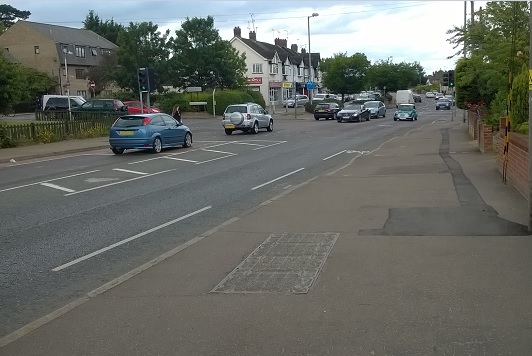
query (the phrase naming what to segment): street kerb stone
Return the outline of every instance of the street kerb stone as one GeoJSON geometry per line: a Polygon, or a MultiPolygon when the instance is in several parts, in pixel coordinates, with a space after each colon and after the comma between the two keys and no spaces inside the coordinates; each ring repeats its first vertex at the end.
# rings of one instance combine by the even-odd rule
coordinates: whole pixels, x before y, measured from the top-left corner
{"type": "Polygon", "coordinates": [[[307,293],[321,270],[340,233],[325,232],[327,233],[282,233],[272,234],[210,292],[213,293],[285,293],[302,294],[307,293]]]}

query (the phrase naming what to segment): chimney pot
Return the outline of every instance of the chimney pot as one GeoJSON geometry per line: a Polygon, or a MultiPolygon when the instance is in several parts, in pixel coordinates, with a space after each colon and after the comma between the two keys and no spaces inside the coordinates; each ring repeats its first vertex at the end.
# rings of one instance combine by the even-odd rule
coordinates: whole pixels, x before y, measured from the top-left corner
{"type": "Polygon", "coordinates": [[[239,37],[240,39],[241,35],[241,31],[240,27],[236,26],[238,27],[234,27],[234,35],[235,37],[239,37]]]}
{"type": "Polygon", "coordinates": [[[249,39],[252,40],[256,41],[256,32],[254,31],[250,31],[249,34],[249,39]]]}

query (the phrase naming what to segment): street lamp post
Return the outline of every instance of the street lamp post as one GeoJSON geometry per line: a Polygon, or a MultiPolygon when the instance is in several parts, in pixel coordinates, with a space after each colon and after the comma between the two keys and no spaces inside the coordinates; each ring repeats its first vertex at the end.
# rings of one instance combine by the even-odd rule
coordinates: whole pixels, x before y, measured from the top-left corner
{"type": "MultiPolygon", "coordinates": [[[[319,14],[317,13],[312,13],[312,15],[311,16],[307,16],[308,34],[308,51],[309,71],[309,82],[313,82],[312,73],[311,52],[310,41],[310,18],[319,16],[319,14]]],[[[309,100],[312,105],[312,100],[313,96],[311,91],[312,89],[307,88],[309,95],[309,100]]]]}
{"type": "Polygon", "coordinates": [[[73,53],[66,48],[64,48],[63,51],[64,55],[65,75],[66,79],[65,84],[67,91],[68,111],[69,116],[69,120],[72,120],[71,110],[70,95],[70,84],[68,75],[67,56],[68,55],[73,53]]]}

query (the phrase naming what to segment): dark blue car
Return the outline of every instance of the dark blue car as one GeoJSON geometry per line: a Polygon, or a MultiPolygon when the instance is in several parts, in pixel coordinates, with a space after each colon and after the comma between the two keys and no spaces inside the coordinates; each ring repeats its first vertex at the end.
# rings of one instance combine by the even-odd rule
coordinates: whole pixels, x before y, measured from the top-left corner
{"type": "Polygon", "coordinates": [[[180,146],[189,148],[192,144],[192,133],[188,127],[176,121],[172,116],[162,113],[153,113],[151,114],[143,114],[127,115],[119,117],[110,129],[109,142],[113,153],[118,154],[122,154],[125,149],[145,149],[150,150],[155,153],[159,153],[163,148],[180,146]]]}

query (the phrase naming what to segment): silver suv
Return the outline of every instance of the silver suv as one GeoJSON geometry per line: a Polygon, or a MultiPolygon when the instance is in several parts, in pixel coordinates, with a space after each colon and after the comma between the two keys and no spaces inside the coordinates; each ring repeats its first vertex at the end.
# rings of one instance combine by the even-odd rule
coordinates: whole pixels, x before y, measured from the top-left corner
{"type": "Polygon", "coordinates": [[[226,135],[231,135],[234,130],[240,130],[246,132],[250,132],[254,134],[257,134],[261,128],[265,128],[269,132],[273,131],[273,119],[271,115],[259,105],[254,103],[244,103],[242,104],[238,104],[230,105],[225,109],[222,120],[222,124],[225,130],[226,135]]]}

